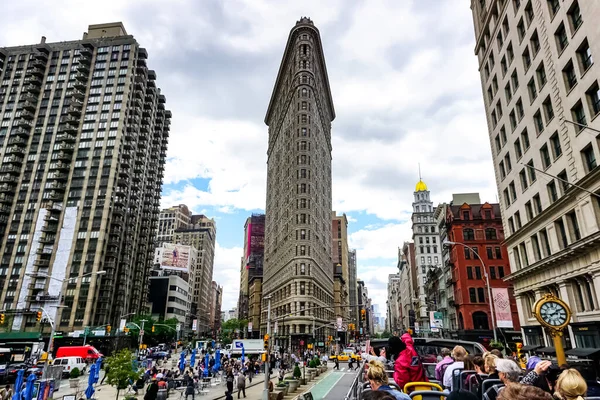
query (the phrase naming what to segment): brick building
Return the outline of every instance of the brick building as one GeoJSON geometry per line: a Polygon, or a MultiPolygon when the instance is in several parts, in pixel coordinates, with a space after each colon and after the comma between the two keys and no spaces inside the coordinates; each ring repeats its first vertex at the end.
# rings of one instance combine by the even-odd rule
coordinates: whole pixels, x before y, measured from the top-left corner
{"type": "MultiPolygon", "coordinates": [[[[519,342],[520,327],[515,300],[511,284],[504,281],[504,277],[510,274],[510,267],[506,247],[502,245],[504,237],[500,208],[498,204],[471,204],[465,203],[448,205],[446,213],[446,227],[449,240],[468,246],[451,245],[449,260],[455,299],[448,303],[456,308],[455,321],[452,325],[459,328],[453,333],[463,340],[473,340],[484,343],[493,337],[485,274],[489,274],[489,281],[492,288],[508,288],[512,318],[512,327],[499,328],[506,333],[508,342],[519,342]],[[485,265],[483,266],[475,253],[479,254],[485,265]]],[[[496,326],[503,326],[498,321],[496,326]]]]}

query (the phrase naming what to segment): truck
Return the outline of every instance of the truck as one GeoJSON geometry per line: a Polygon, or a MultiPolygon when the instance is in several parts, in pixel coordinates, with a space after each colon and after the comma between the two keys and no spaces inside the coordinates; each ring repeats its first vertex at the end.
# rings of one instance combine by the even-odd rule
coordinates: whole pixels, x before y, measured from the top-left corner
{"type": "Polygon", "coordinates": [[[242,348],[244,349],[244,353],[246,356],[253,355],[258,355],[264,353],[264,347],[263,340],[259,339],[237,339],[233,340],[232,344],[227,346],[226,350],[230,351],[231,356],[236,357],[240,357],[242,353],[242,348]]]}

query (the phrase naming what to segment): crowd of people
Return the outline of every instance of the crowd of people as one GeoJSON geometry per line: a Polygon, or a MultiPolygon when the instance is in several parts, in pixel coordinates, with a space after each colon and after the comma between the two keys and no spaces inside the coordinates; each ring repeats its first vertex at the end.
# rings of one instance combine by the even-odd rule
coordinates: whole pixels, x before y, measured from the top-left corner
{"type": "Polygon", "coordinates": [[[442,390],[447,392],[448,400],[583,400],[587,396],[596,394],[596,385],[600,387],[594,378],[586,380],[579,371],[566,365],[558,366],[552,362],[535,356],[529,358],[525,370],[515,360],[505,357],[498,349],[479,355],[469,354],[464,347],[458,345],[451,350],[446,348],[442,349],[437,357],[434,373],[430,382],[420,356],[416,351],[412,337],[406,333],[399,338],[395,336],[389,339],[387,346],[378,350],[372,348],[369,354],[362,354],[363,360],[369,361],[365,378],[369,382],[367,390],[363,392],[363,399],[396,399],[409,400],[410,390],[442,390]],[[594,387],[588,387],[590,382],[594,387]]]}

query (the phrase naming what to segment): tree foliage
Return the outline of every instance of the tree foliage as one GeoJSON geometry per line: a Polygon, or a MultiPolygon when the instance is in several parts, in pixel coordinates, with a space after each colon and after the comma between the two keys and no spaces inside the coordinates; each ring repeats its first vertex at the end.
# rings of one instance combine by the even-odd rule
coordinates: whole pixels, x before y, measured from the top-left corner
{"type": "Polygon", "coordinates": [[[134,367],[134,357],[132,352],[126,348],[106,358],[105,363],[108,373],[107,371],[106,379],[109,385],[117,387],[117,400],[119,395],[119,391],[128,387],[130,381],[134,382],[140,377],[141,372],[134,367]]]}
{"type": "Polygon", "coordinates": [[[155,319],[148,315],[135,315],[127,326],[129,330],[134,342],[137,343],[139,335],[139,330],[137,326],[142,327],[142,321],[145,320],[143,323],[144,329],[144,343],[151,346],[157,344],[171,341],[176,339],[177,335],[176,327],[179,322],[176,317],[165,320],[161,320],[155,319]],[[154,332],[151,330],[154,325],[154,332]]]}
{"type": "Polygon", "coordinates": [[[230,344],[234,338],[238,337],[237,336],[236,329],[239,333],[243,333],[246,328],[248,324],[248,320],[242,319],[237,319],[233,318],[226,321],[221,324],[221,333],[219,339],[222,344],[230,344]]]}

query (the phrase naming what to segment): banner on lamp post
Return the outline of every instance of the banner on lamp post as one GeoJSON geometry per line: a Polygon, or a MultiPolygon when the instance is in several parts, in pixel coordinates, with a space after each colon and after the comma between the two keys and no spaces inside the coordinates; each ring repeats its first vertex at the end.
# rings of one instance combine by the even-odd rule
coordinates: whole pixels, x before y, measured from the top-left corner
{"type": "Polygon", "coordinates": [[[513,328],[512,314],[510,304],[510,300],[507,288],[492,288],[492,299],[494,307],[496,320],[496,324],[498,328],[513,328]]]}
{"type": "Polygon", "coordinates": [[[197,330],[198,326],[198,320],[196,319],[195,318],[192,322],[192,330],[195,331],[197,330]]]}
{"type": "Polygon", "coordinates": [[[274,333],[277,334],[278,332],[278,323],[279,322],[275,321],[274,326],[274,333]]]}
{"type": "Polygon", "coordinates": [[[248,322],[248,332],[251,333],[252,333],[252,330],[253,326],[252,322],[248,322]]]}

